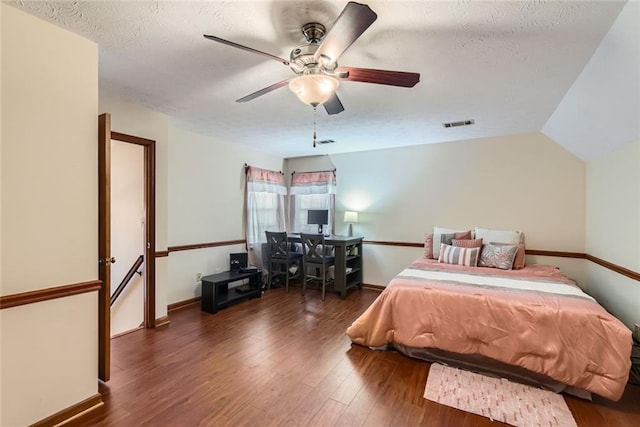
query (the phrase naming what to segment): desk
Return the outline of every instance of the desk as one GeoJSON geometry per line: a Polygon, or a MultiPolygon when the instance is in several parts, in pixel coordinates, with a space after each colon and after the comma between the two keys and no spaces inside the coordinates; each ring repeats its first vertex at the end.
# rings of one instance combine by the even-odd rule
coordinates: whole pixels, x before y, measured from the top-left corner
{"type": "MultiPolygon", "coordinates": [[[[363,273],[362,250],[362,243],[363,237],[330,236],[325,238],[325,244],[333,246],[335,259],[334,276],[335,276],[334,289],[339,292],[342,298],[346,298],[347,290],[355,287],[362,288],[363,273]]],[[[301,243],[301,239],[299,234],[291,234],[287,236],[289,242],[301,243]]]]}
{"type": "Polygon", "coordinates": [[[227,271],[212,275],[202,277],[202,289],[201,310],[211,313],[216,313],[218,309],[245,298],[260,297],[262,293],[261,282],[262,272],[259,270],[251,272],[227,271]],[[244,279],[249,279],[249,284],[240,286],[233,288],[228,287],[229,283],[239,281],[244,279]]]}

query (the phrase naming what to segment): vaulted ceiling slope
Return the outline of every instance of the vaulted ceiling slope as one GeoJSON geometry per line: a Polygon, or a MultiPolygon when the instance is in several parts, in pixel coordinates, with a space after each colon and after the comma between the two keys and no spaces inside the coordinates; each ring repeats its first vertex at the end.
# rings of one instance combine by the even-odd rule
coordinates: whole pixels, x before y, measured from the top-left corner
{"type": "Polygon", "coordinates": [[[586,161],[592,160],[624,144],[640,140],[640,2],[636,0],[627,4],[585,68],[573,84],[543,129],[543,133],[562,145],[569,151],[586,161]]]}
{"type": "Polygon", "coordinates": [[[339,59],[340,65],[421,73],[421,80],[413,89],[343,81],[337,91],[346,111],[329,117],[321,107],[317,113],[318,140],[330,139],[337,142],[312,148],[313,108],[301,103],[286,86],[244,104],[235,100],[293,75],[291,70],[276,61],[202,38],[206,33],[288,59],[291,50],[305,42],[300,28],[306,23],[319,22],[329,29],[345,6],[347,1],[269,1],[180,1],[13,1],[8,3],[96,42],[100,47],[100,91],[166,114],[177,126],[224,141],[246,145],[284,157],[356,151],[542,131],[585,160],[604,151],[612,139],[622,143],[638,134],[638,121],[627,117],[637,113],[637,98],[623,89],[638,90],[637,28],[631,30],[637,3],[616,20],[626,4],[620,1],[521,1],[495,2],[473,1],[367,1],[378,18],[339,59]],[[474,126],[443,128],[442,122],[475,119],[474,126]],[[601,118],[619,123],[617,132],[609,132],[601,118]]]}

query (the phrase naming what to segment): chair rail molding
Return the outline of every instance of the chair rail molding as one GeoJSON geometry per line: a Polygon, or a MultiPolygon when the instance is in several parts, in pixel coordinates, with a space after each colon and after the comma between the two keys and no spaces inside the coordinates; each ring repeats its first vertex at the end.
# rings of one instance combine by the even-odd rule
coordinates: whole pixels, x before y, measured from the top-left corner
{"type": "MultiPolygon", "coordinates": [[[[640,273],[626,268],[586,253],[576,252],[558,251],[530,249],[526,248],[526,255],[532,255],[581,259],[585,259],[617,273],[640,282],[640,273]]],[[[408,242],[388,241],[364,240],[363,243],[367,245],[375,245],[401,247],[412,247],[421,248],[425,245],[422,243],[408,242]]]]}
{"type": "Polygon", "coordinates": [[[0,309],[8,308],[60,298],[101,290],[102,282],[99,280],[93,280],[91,281],[83,282],[53,287],[41,289],[15,294],[0,296],[0,309]]]}

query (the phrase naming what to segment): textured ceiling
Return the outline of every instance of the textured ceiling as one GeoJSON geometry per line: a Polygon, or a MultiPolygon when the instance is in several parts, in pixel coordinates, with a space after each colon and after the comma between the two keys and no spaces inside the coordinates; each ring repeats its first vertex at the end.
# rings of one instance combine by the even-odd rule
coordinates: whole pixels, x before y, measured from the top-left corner
{"type": "Polygon", "coordinates": [[[100,91],[169,115],[174,125],[230,143],[244,144],[284,157],[355,151],[540,131],[567,93],[624,7],[624,2],[549,2],[537,1],[495,2],[367,1],[379,18],[340,58],[339,65],[418,72],[422,80],[412,89],[344,81],[337,90],[346,111],[330,117],[319,107],[317,117],[318,139],[332,139],[337,142],[312,148],[313,109],[301,103],[286,86],[247,103],[238,103],[234,100],[293,75],[288,67],[263,57],[204,39],[202,34],[210,34],[285,58],[293,48],[305,42],[300,30],[302,25],[316,20],[329,28],[347,2],[343,1],[142,1],[8,2],[28,12],[94,41],[100,45],[100,91]],[[444,129],[441,123],[474,118],[474,126],[444,129]]]}

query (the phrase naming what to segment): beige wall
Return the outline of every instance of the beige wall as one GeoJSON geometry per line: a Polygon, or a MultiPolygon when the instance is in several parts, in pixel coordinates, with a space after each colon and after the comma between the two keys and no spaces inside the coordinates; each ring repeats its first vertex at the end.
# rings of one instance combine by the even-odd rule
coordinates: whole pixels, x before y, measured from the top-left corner
{"type": "MultiPolygon", "coordinates": [[[[2,100],[1,171],[1,216],[2,224],[0,293],[7,295],[98,279],[97,248],[97,172],[98,49],[96,44],[1,3],[2,100]]],[[[1,338],[0,353],[1,361],[0,426],[28,425],[95,395],[97,391],[97,291],[53,300],[0,310],[1,338]]]]}
{"type": "MultiPolygon", "coordinates": [[[[640,140],[628,144],[600,158],[587,164],[586,252],[592,255],[636,272],[640,272],[640,140]]],[[[633,323],[640,324],[640,283],[589,262],[586,290],[599,300],[603,306],[620,318],[628,327],[633,328],[633,323]]]]}
{"type": "MultiPolygon", "coordinates": [[[[522,230],[526,235],[527,246],[532,249],[582,252],[584,248],[585,164],[540,133],[518,135],[336,155],[314,159],[288,159],[287,170],[310,170],[314,167],[336,167],[338,185],[336,227],[338,231],[346,229],[340,213],[345,210],[360,211],[359,223],[354,225],[354,232],[370,240],[410,242],[422,242],[424,236],[434,225],[465,229],[477,226],[490,228],[522,230]]],[[[364,282],[383,286],[398,272],[421,254],[421,249],[366,245],[364,282]]],[[[583,278],[581,264],[575,261],[571,275],[579,280],[583,278]]]]}
{"type": "Polygon", "coordinates": [[[539,249],[579,251],[584,248],[585,164],[540,133],[491,138],[331,156],[338,171],[339,207],[362,211],[363,222],[357,227],[372,240],[422,241],[423,235],[435,225],[456,228],[480,227],[521,230],[525,233],[528,247],[539,249]]]}
{"type": "MultiPolygon", "coordinates": [[[[100,113],[109,112],[112,119],[112,130],[136,136],[155,140],[157,149],[156,194],[156,217],[157,251],[164,250],[171,246],[244,239],[243,211],[244,207],[244,163],[280,171],[283,166],[283,158],[266,155],[262,152],[189,132],[170,125],[168,116],[110,96],[106,93],[100,92],[100,113]]],[[[228,253],[244,251],[244,244],[177,252],[172,252],[168,257],[156,258],[156,318],[167,315],[167,305],[201,296],[201,289],[195,278],[198,273],[205,275],[228,269],[228,253]]]]}
{"type": "Polygon", "coordinates": [[[95,235],[97,204],[97,144],[96,140],[97,126],[97,48],[95,44],[5,5],[2,18],[2,106],[2,139],[3,249],[2,294],[10,294],[42,288],[43,283],[52,286],[95,279],[97,275],[97,246],[93,247],[87,239],[88,234],[95,235]],[[38,268],[32,268],[36,259],[38,268]],[[70,260],[75,266],[69,269],[70,260]]]}
{"type": "MultiPolygon", "coordinates": [[[[243,219],[244,203],[244,164],[274,170],[283,170],[283,159],[241,146],[203,136],[174,127],[170,127],[169,166],[169,246],[243,239],[245,235],[243,219]]],[[[168,302],[172,303],[199,297],[202,291],[196,280],[197,272],[205,275],[228,269],[229,253],[245,251],[244,244],[210,248],[171,253],[169,257],[169,281],[168,302]]]]}

